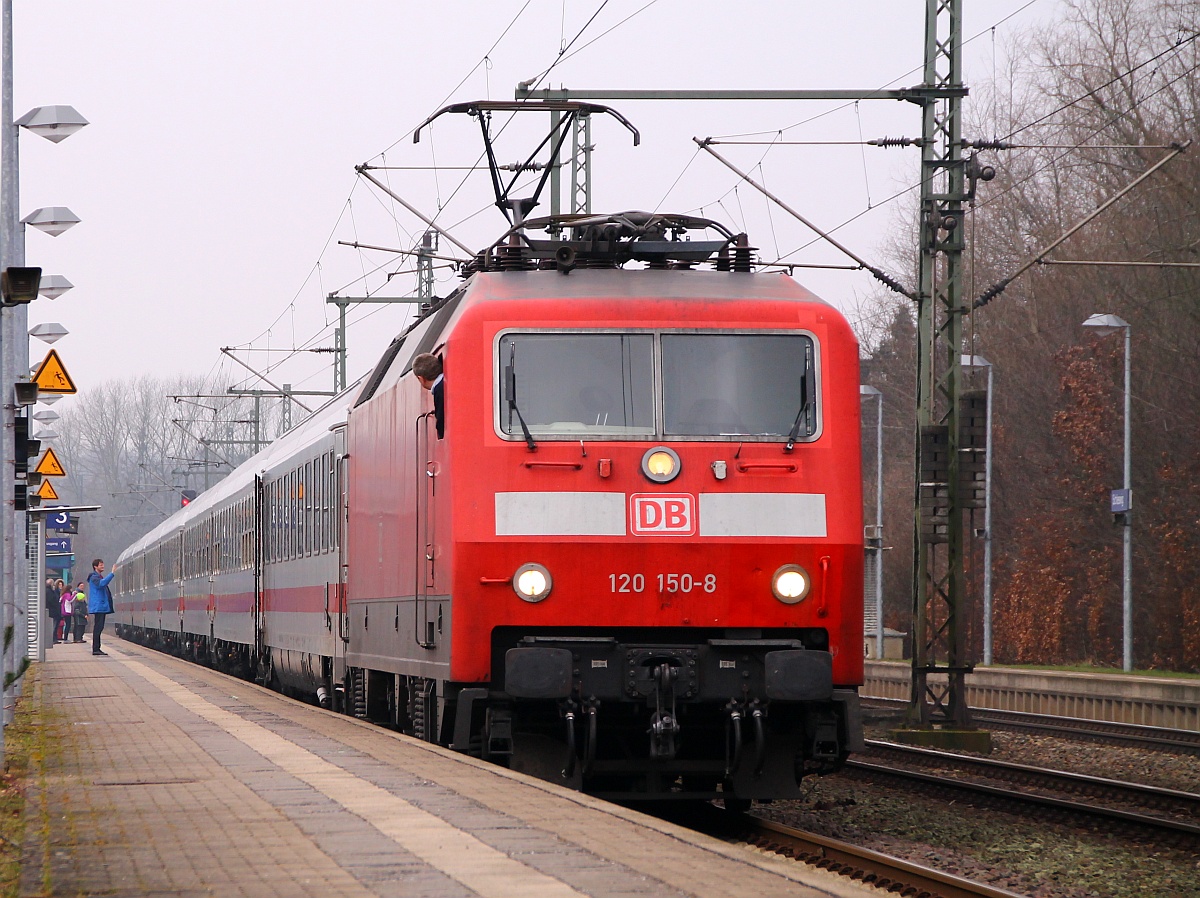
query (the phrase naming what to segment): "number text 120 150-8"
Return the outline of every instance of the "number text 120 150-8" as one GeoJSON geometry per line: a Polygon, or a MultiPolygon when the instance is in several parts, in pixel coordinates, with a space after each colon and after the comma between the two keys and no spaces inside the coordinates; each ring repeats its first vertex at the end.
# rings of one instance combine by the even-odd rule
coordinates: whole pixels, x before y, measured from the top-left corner
{"type": "MultiPolygon", "coordinates": [[[[701,591],[711,594],[715,592],[717,587],[716,574],[660,573],[656,575],[657,591],[661,593],[689,593],[695,591],[701,591]]],[[[609,575],[611,591],[615,593],[641,593],[646,590],[647,582],[646,575],[639,573],[614,573],[609,575]]]]}

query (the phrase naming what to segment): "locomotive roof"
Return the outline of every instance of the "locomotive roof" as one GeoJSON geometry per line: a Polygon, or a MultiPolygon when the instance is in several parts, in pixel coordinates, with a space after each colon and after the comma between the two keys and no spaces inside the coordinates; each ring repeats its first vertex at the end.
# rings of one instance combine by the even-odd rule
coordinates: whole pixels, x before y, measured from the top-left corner
{"type": "Polygon", "coordinates": [[[795,301],[828,304],[783,272],[758,273],[688,270],[576,269],[565,275],[553,270],[482,272],[473,275],[466,288],[471,299],[518,300],[523,299],[610,299],[733,300],[795,301]]]}

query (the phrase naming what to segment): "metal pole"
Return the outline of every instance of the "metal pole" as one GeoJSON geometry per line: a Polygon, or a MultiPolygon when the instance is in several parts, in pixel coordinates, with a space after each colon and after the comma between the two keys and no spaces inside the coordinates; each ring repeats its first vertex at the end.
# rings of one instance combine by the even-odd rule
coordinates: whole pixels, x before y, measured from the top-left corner
{"type": "Polygon", "coordinates": [[[884,631],[882,586],[883,534],[883,395],[881,391],[876,395],[877,403],[876,490],[876,519],[877,527],[876,536],[879,544],[876,546],[875,591],[877,628],[876,645],[876,658],[881,661],[884,657],[884,631]]]}
{"type": "Polygon", "coordinates": [[[984,566],[983,581],[984,625],[984,665],[993,664],[992,594],[992,537],[991,524],[992,502],[992,419],[993,397],[993,365],[987,365],[987,402],[985,448],[984,566]]]}
{"type": "Polygon", "coordinates": [[[261,447],[261,393],[256,391],[254,395],[254,414],[253,439],[254,453],[256,454],[260,451],[261,447]]]}
{"type": "Polygon", "coordinates": [[[26,591],[25,615],[26,621],[26,657],[31,661],[41,661],[45,660],[43,639],[45,607],[45,528],[44,517],[39,515],[32,521],[27,517],[27,529],[32,532],[33,541],[28,573],[29,581],[26,591]]]}
{"type": "MultiPolygon", "coordinates": [[[[550,196],[550,213],[552,217],[557,217],[561,212],[561,176],[560,159],[557,151],[557,144],[551,140],[551,155],[548,163],[551,167],[549,188],[550,196]]],[[[552,135],[558,131],[561,118],[561,112],[557,110],[550,110],[550,126],[552,135]]]]}
{"type": "MultiPolygon", "coordinates": [[[[3,395],[4,388],[11,391],[17,370],[15,352],[18,333],[27,339],[21,319],[14,310],[4,310],[0,315],[0,442],[0,472],[9,472],[0,478],[0,634],[15,626],[15,604],[23,578],[19,574],[18,556],[24,556],[25,538],[17,533],[19,514],[15,511],[13,472],[14,455],[12,394],[3,395]]],[[[19,175],[18,150],[19,128],[14,122],[13,89],[13,17],[12,0],[2,0],[2,73],[0,81],[0,127],[3,131],[0,141],[0,233],[0,268],[23,265],[24,254],[19,211],[19,175]]],[[[5,678],[16,670],[15,637],[8,647],[0,648],[0,672],[5,678]]],[[[9,689],[1,688],[0,695],[3,699],[2,724],[9,723],[9,689]]],[[[0,751],[4,745],[3,730],[0,726],[0,751]]]]}
{"type": "Polygon", "coordinates": [[[1128,509],[1125,514],[1123,527],[1123,670],[1128,672],[1133,670],[1132,567],[1132,513],[1133,509],[1131,484],[1131,326],[1126,324],[1125,331],[1124,410],[1124,427],[1123,488],[1128,498],[1128,509]]]}

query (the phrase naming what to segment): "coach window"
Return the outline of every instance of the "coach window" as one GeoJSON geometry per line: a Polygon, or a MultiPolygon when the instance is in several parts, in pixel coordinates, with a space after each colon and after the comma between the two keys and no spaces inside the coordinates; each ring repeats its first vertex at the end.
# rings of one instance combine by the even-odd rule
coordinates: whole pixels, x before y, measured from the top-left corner
{"type": "Polygon", "coordinates": [[[338,490],[335,453],[331,451],[327,455],[326,480],[326,498],[328,537],[327,543],[331,551],[337,548],[338,528],[337,510],[338,506],[338,490]]]}
{"type": "Polygon", "coordinates": [[[317,516],[313,509],[313,505],[317,498],[314,494],[312,472],[313,462],[307,460],[304,464],[304,513],[305,517],[304,540],[304,547],[305,555],[312,555],[313,551],[317,549],[317,516]]]}
{"type": "Polygon", "coordinates": [[[277,481],[272,481],[267,486],[267,494],[264,498],[267,510],[268,518],[267,527],[270,550],[268,560],[272,562],[278,561],[280,532],[280,512],[278,504],[278,496],[277,481]]]}
{"type": "Polygon", "coordinates": [[[798,440],[812,439],[818,432],[813,339],[801,334],[739,334],[663,333],[661,343],[664,424],[666,436],[780,440],[788,438],[794,430],[798,440]]]}
{"type": "Polygon", "coordinates": [[[291,487],[289,494],[289,499],[291,506],[292,540],[289,558],[294,559],[300,557],[302,553],[303,525],[302,516],[302,489],[301,484],[302,468],[298,467],[290,476],[291,487]]]}
{"type": "Polygon", "coordinates": [[[655,432],[654,401],[653,336],[645,333],[538,333],[511,333],[503,335],[498,344],[499,426],[502,433],[513,439],[522,439],[521,418],[532,434],[543,437],[581,438],[592,434],[653,436],[655,432]]]}

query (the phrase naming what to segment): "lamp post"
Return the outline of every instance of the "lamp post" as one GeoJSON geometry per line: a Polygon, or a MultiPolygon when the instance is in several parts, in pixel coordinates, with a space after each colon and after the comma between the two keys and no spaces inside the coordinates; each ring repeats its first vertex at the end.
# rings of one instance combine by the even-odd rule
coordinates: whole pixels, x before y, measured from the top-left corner
{"type": "MultiPolygon", "coordinates": [[[[38,107],[17,120],[13,115],[13,0],[0,0],[0,270],[23,267],[25,257],[24,230],[19,211],[18,134],[22,126],[56,143],[88,123],[68,106],[38,107]]],[[[30,528],[28,519],[14,509],[15,481],[7,475],[0,476],[0,598],[3,627],[17,633],[16,602],[24,594],[28,610],[40,621],[44,607],[41,581],[44,576],[44,566],[32,570],[27,551],[30,528]]],[[[23,304],[0,312],[0,386],[7,392],[15,382],[28,380],[27,310],[23,304]]],[[[62,206],[36,210],[25,221],[54,235],[76,223],[79,219],[62,206]]],[[[17,670],[16,651],[20,643],[14,638],[7,649],[0,649],[0,674],[6,679],[17,670]]],[[[13,471],[15,448],[12,438],[0,439],[0,472],[13,471]]],[[[6,405],[0,409],[0,430],[11,435],[14,424],[14,407],[6,405]]],[[[1,725],[11,720],[11,704],[7,687],[2,689],[1,725]]],[[[45,633],[38,633],[38,644],[42,646],[45,633]]],[[[40,545],[33,558],[43,558],[40,545]]],[[[3,731],[0,727],[0,747],[3,743],[3,731]]]]}
{"type": "Polygon", "coordinates": [[[860,385],[860,397],[875,397],[877,409],[876,438],[876,495],[875,534],[867,543],[874,555],[875,567],[874,599],[876,618],[876,633],[875,656],[878,661],[884,658],[884,632],[882,588],[882,553],[883,549],[882,530],[883,498],[883,428],[882,424],[883,408],[883,395],[879,390],[868,385],[860,385]]]}
{"type": "Polygon", "coordinates": [[[1132,609],[1132,540],[1131,441],[1131,325],[1116,315],[1108,314],[1092,314],[1082,325],[1091,328],[1098,336],[1103,337],[1123,329],[1125,338],[1124,357],[1124,403],[1123,466],[1123,486],[1119,496],[1113,496],[1112,510],[1121,515],[1123,531],[1123,564],[1122,583],[1123,605],[1123,671],[1130,672],[1133,666],[1132,609]]]}
{"type": "Polygon", "coordinates": [[[991,521],[992,499],[991,495],[992,473],[992,417],[993,395],[993,366],[985,357],[974,355],[962,355],[960,365],[963,369],[987,369],[987,399],[985,445],[985,483],[983,540],[984,544],[983,603],[983,663],[990,666],[993,662],[992,558],[992,534],[991,521]]]}

